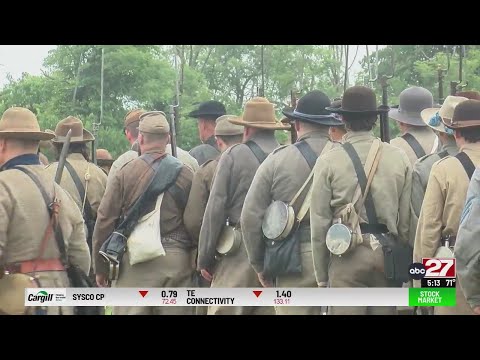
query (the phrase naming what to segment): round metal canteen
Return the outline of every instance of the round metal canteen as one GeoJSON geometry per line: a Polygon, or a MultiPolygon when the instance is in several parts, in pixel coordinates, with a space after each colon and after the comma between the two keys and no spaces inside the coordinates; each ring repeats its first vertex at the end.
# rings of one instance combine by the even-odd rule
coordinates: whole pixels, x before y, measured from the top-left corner
{"type": "Polygon", "coordinates": [[[241,233],[230,226],[225,226],[220,235],[216,250],[220,255],[226,256],[232,254],[236,252],[240,246],[242,241],[241,237],[241,233]]]}
{"type": "Polygon", "coordinates": [[[267,239],[274,240],[280,240],[286,237],[290,231],[293,226],[294,220],[295,215],[292,207],[282,201],[274,201],[267,209],[262,224],[262,230],[264,235],[267,239]]]}
{"type": "Polygon", "coordinates": [[[352,239],[352,234],[349,228],[343,224],[335,224],[330,227],[326,235],[326,245],[330,252],[335,255],[341,255],[345,253],[351,245],[352,239]]]}
{"type": "Polygon", "coordinates": [[[444,246],[440,246],[437,250],[434,256],[434,258],[454,258],[454,254],[451,248],[449,247],[444,246]]]}

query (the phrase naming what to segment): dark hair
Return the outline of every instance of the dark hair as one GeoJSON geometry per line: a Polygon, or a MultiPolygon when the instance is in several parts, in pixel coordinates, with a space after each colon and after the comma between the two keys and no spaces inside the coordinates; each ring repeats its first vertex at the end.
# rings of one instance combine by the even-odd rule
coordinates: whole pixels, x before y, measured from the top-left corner
{"type": "MultiPolygon", "coordinates": [[[[68,153],[70,154],[74,153],[78,153],[82,154],[86,161],[90,161],[89,152],[86,143],[71,143],[69,147],[69,149],[68,153]]],[[[54,143],[55,153],[55,159],[58,161],[62,150],[63,144],[61,143],[54,143]]]]}
{"type": "Polygon", "coordinates": [[[466,142],[471,143],[475,143],[480,142],[480,127],[472,127],[474,128],[469,128],[459,129],[457,130],[460,136],[464,138],[466,142]]]}
{"type": "Polygon", "coordinates": [[[203,115],[198,117],[197,116],[197,120],[203,120],[211,122],[216,122],[216,121],[219,116],[213,115],[203,115]]]}
{"type": "Polygon", "coordinates": [[[344,113],[342,115],[342,119],[345,124],[346,130],[357,131],[369,131],[373,129],[377,120],[377,114],[367,114],[369,115],[361,114],[352,114],[344,113]]]}
{"type": "Polygon", "coordinates": [[[216,137],[222,140],[226,145],[230,146],[238,143],[242,143],[243,139],[243,134],[239,135],[216,135],[216,137]]]}
{"type": "Polygon", "coordinates": [[[135,139],[136,138],[138,137],[138,132],[139,132],[138,128],[139,124],[139,121],[135,121],[126,126],[125,129],[129,131],[135,139]]]}

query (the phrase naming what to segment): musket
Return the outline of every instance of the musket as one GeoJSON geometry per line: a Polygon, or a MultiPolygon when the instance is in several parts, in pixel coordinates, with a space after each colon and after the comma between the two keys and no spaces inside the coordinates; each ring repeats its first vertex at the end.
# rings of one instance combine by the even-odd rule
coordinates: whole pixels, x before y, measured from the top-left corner
{"type": "MultiPolygon", "coordinates": [[[[390,142],[390,134],[388,118],[388,112],[381,112],[380,115],[380,137],[383,142],[390,142]]],[[[382,108],[388,108],[388,93],[387,89],[389,85],[387,80],[394,76],[388,76],[382,75],[379,81],[382,89],[382,108]]]]}
{"type": "MultiPolygon", "coordinates": [[[[376,77],[372,78],[371,73],[370,60],[368,48],[368,45],[366,45],[367,55],[367,61],[369,77],[369,82],[373,83],[374,82],[378,81],[382,89],[382,108],[389,109],[388,102],[388,93],[387,89],[389,85],[388,82],[389,79],[393,78],[394,74],[394,52],[392,46],[392,56],[391,61],[392,75],[383,75],[379,77],[378,72],[379,59],[378,52],[378,45],[376,45],[376,63],[375,76],[376,77]]],[[[380,137],[383,142],[390,142],[390,134],[388,118],[388,112],[381,112],[380,115],[380,137]]]]}
{"type": "MultiPolygon", "coordinates": [[[[294,121],[290,123],[291,141],[292,145],[293,144],[297,141],[297,133],[295,127],[295,123],[294,121]]],[[[297,99],[293,90],[292,89],[290,93],[291,99],[291,103],[292,111],[294,111],[296,107],[297,101],[297,99]]]]}
{"type": "Polygon", "coordinates": [[[451,81],[450,86],[450,95],[455,96],[457,92],[461,91],[461,90],[467,86],[468,86],[468,81],[462,83],[463,79],[463,59],[465,55],[465,45],[461,45],[460,47],[459,58],[459,81],[451,81]]]}
{"type": "Polygon", "coordinates": [[[260,98],[265,96],[264,93],[264,45],[261,45],[261,78],[262,76],[261,87],[259,93],[260,98]]]}
{"type": "Polygon", "coordinates": [[[177,157],[176,134],[176,122],[178,118],[179,98],[179,80],[177,63],[177,59],[176,48],[174,54],[175,78],[175,105],[170,105],[170,136],[171,140],[170,140],[172,156],[177,157]]]}
{"type": "Polygon", "coordinates": [[[59,159],[55,176],[55,182],[60,185],[61,180],[63,171],[68,153],[69,148],[72,134],[72,130],[70,129],[67,133],[65,141],[63,145],[61,153],[59,159]]]}
{"type": "Polygon", "coordinates": [[[91,161],[97,166],[97,158],[96,154],[97,144],[97,136],[99,128],[102,123],[103,117],[103,109],[104,87],[104,48],[102,48],[101,55],[101,67],[100,100],[100,115],[98,123],[93,122],[92,126],[93,130],[94,140],[92,141],[91,152],[91,161]]]}
{"type": "Polygon", "coordinates": [[[440,105],[442,105],[444,100],[443,88],[443,84],[444,74],[446,70],[444,69],[439,65],[437,70],[438,78],[438,101],[440,105]]]}

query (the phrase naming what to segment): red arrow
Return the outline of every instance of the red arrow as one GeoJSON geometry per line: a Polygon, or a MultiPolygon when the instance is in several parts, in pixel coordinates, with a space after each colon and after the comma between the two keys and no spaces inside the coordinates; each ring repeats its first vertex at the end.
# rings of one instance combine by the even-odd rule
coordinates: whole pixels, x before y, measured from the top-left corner
{"type": "Polygon", "coordinates": [[[145,297],[148,293],[149,292],[144,290],[142,291],[142,290],[138,292],[140,293],[142,297],[145,297]]]}
{"type": "Polygon", "coordinates": [[[254,290],[253,292],[257,298],[261,295],[263,291],[254,290]]]}

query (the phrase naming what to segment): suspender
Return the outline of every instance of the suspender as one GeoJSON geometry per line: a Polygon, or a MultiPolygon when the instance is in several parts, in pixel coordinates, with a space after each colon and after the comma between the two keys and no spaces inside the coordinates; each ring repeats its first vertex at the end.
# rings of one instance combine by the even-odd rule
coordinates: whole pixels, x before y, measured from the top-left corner
{"type": "Polygon", "coordinates": [[[462,152],[459,152],[455,157],[459,160],[467,174],[469,178],[470,180],[475,170],[475,166],[472,161],[466,153],[462,152]]]}
{"type": "Polygon", "coordinates": [[[250,140],[244,143],[247,145],[253,153],[259,162],[260,163],[261,163],[266,159],[267,155],[256,143],[250,140]]]}
{"type": "Polygon", "coordinates": [[[415,153],[418,159],[419,158],[420,158],[426,155],[426,154],[422,147],[415,137],[409,133],[407,133],[401,136],[410,146],[415,153]]]}
{"type": "MultiPolygon", "coordinates": [[[[19,170],[26,174],[34,182],[41,193],[44,200],[50,216],[52,210],[51,205],[55,198],[51,199],[48,195],[44,187],[41,183],[39,179],[31,172],[27,169],[22,167],[15,167],[15,169],[19,170]]],[[[66,251],[63,233],[58,223],[57,223],[54,229],[55,238],[60,254],[60,259],[63,265],[67,267],[68,265],[68,259],[66,251]]]]}
{"type": "Polygon", "coordinates": [[[87,242],[91,250],[92,248],[92,242],[93,228],[94,226],[92,209],[88,199],[85,193],[85,189],[77,173],[74,169],[72,165],[67,161],[65,161],[65,166],[72,178],[74,182],[81,199],[82,203],[85,202],[85,206],[83,210],[83,216],[88,229],[88,235],[87,242]]]}
{"type": "Polygon", "coordinates": [[[303,140],[294,144],[294,145],[300,152],[305,159],[311,170],[314,166],[318,157],[317,155],[310,146],[305,140],[303,140]]]}
{"type": "MultiPolygon", "coordinates": [[[[367,179],[365,171],[360,159],[357,153],[354,148],[349,142],[343,144],[343,147],[349,156],[354,166],[355,171],[363,194],[365,193],[367,183],[367,179]]],[[[377,216],[372,196],[370,190],[367,195],[364,203],[369,223],[370,224],[378,224],[377,216]]]]}

